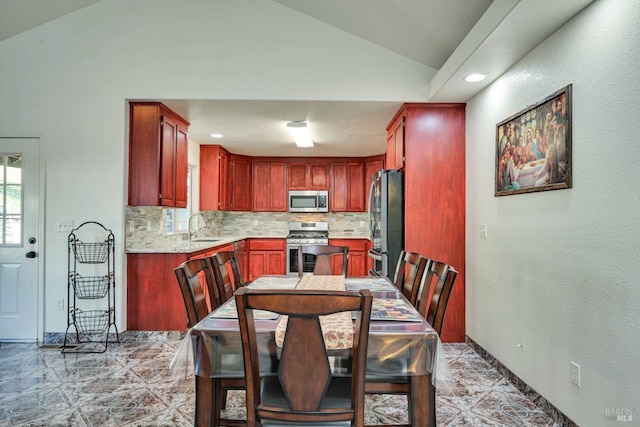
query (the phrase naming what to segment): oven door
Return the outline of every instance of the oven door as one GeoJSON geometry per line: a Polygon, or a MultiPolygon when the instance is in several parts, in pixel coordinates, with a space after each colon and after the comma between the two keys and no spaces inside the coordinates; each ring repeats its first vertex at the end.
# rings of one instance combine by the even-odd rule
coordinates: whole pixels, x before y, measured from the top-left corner
{"type": "MultiPolygon", "coordinates": [[[[286,275],[289,276],[298,276],[298,245],[287,245],[287,251],[286,264],[287,268],[286,275]]],[[[313,273],[315,265],[316,255],[306,254],[303,257],[303,273],[313,273]]]]}

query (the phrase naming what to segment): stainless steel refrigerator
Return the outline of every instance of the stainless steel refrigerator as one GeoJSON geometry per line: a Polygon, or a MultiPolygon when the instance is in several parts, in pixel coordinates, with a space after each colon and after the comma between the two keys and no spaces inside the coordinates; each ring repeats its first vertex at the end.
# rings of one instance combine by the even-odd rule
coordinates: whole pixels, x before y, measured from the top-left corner
{"type": "Polygon", "coordinates": [[[372,182],[369,193],[368,208],[370,219],[370,228],[372,247],[369,252],[369,256],[373,261],[373,268],[369,271],[370,275],[385,276],[393,279],[399,256],[404,247],[404,212],[403,173],[395,170],[382,170],[377,172],[372,182]]]}

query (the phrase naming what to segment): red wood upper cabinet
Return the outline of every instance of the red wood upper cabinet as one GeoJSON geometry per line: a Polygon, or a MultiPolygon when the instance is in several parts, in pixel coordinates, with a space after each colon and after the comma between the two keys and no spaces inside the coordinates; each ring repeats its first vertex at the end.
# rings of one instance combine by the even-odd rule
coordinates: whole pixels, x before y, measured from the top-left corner
{"type": "Polygon", "coordinates": [[[253,166],[253,211],[269,211],[270,207],[268,190],[270,186],[270,162],[264,162],[254,161],[253,166]]]}
{"type": "Polygon", "coordinates": [[[400,114],[395,117],[387,128],[387,144],[386,163],[388,169],[403,169],[405,160],[405,122],[406,118],[404,114],[400,114]]]}
{"type": "Polygon", "coordinates": [[[331,180],[330,203],[329,208],[331,212],[348,211],[348,168],[346,163],[337,163],[332,165],[331,170],[331,180]]]}
{"type": "Polygon", "coordinates": [[[365,189],[364,187],[365,203],[367,202],[371,185],[373,178],[376,173],[384,168],[384,162],[385,156],[381,155],[379,156],[372,156],[365,159],[365,189]]]}
{"type": "Polygon", "coordinates": [[[329,163],[313,163],[313,162],[309,164],[310,187],[308,188],[311,190],[329,190],[330,186],[330,167],[329,163]]]}
{"type": "Polygon", "coordinates": [[[304,162],[291,162],[288,166],[288,186],[289,190],[307,190],[309,187],[309,183],[308,164],[304,162]]]}
{"type": "Polygon", "coordinates": [[[164,115],[161,119],[161,148],[160,193],[160,205],[171,207],[175,206],[175,191],[176,177],[175,173],[176,161],[176,143],[178,131],[178,127],[177,122],[173,120],[171,116],[164,115]]]}
{"type": "Polygon", "coordinates": [[[231,154],[231,173],[232,177],[231,184],[231,210],[236,211],[251,211],[252,205],[252,161],[251,157],[231,154]]]}
{"type": "Polygon", "coordinates": [[[364,195],[362,190],[365,184],[364,175],[364,163],[349,163],[348,167],[349,179],[349,190],[348,211],[353,212],[361,212],[365,211],[365,202],[364,195]]]}
{"type": "Polygon", "coordinates": [[[288,208],[286,179],[287,177],[287,165],[283,162],[277,162],[257,160],[253,162],[253,211],[260,212],[286,212],[288,208]]]}
{"type": "Polygon", "coordinates": [[[175,206],[179,208],[186,208],[188,200],[188,135],[186,127],[179,125],[177,131],[176,139],[175,178],[175,206]]]}
{"type": "Polygon", "coordinates": [[[230,154],[222,149],[219,154],[219,201],[218,205],[220,210],[231,210],[231,184],[232,180],[231,173],[231,163],[230,154]]]}
{"type": "Polygon", "coordinates": [[[231,210],[231,194],[230,190],[231,176],[231,165],[230,155],[225,149],[220,146],[214,145],[200,145],[200,210],[231,210]]]}
{"type": "Polygon", "coordinates": [[[328,162],[290,162],[288,172],[288,186],[289,190],[328,190],[330,186],[330,166],[328,162]]]}
{"type": "Polygon", "coordinates": [[[153,206],[186,207],[187,183],[188,128],[189,123],[164,105],[156,102],[141,102],[139,103],[130,103],[129,169],[129,194],[128,203],[132,206],[153,206]]]}
{"type": "Polygon", "coordinates": [[[270,203],[271,211],[278,212],[284,212],[288,211],[288,196],[286,180],[287,180],[287,165],[283,162],[272,162],[270,166],[269,183],[270,203]]]}
{"type": "Polygon", "coordinates": [[[352,163],[334,163],[331,167],[330,211],[335,212],[363,212],[365,202],[363,189],[364,187],[364,166],[362,162],[354,162],[352,163]]]}

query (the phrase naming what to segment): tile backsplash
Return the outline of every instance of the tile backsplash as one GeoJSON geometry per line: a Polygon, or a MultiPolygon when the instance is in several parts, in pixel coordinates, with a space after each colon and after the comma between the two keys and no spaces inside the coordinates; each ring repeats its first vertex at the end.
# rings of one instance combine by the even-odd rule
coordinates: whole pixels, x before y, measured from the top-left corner
{"type": "MultiPolygon", "coordinates": [[[[317,213],[255,212],[199,211],[208,226],[200,232],[199,236],[215,237],[219,236],[284,237],[288,234],[288,222],[295,221],[328,221],[330,238],[356,237],[368,238],[369,234],[368,222],[369,218],[368,213],[333,213],[323,214],[317,213]]],[[[159,207],[128,206],[126,210],[126,231],[125,235],[126,247],[147,243],[164,244],[187,239],[187,233],[166,234],[166,209],[159,207]]]]}

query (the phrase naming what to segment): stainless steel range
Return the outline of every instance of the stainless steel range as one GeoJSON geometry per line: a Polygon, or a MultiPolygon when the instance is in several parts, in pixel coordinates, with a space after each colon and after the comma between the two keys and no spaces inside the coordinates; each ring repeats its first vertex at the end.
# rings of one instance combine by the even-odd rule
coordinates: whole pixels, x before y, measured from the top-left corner
{"type": "MultiPolygon", "coordinates": [[[[289,233],[286,239],[287,247],[286,265],[287,267],[287,275],[292,276],[298,275],[298,245],[328,245],[328,222],[289,222],[289,233]]],[[[315,256],[311,255],[305,255],[303,262],[303,272],[312,272],[315,265],[315,256]]]]}

